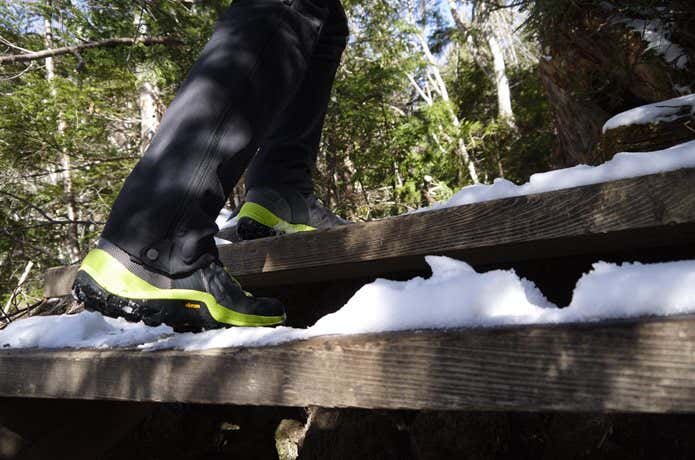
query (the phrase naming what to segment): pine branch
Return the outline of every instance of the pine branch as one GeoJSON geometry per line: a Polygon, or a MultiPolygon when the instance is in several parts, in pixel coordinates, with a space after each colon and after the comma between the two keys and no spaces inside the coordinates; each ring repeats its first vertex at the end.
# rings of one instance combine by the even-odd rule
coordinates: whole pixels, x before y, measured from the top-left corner
{"type": "Polygon", "coordinates": [[[136,38],[122,37],[118,37],[75,45],[20,54],[0,56],[0,65],[9,63],[24,62],[31,61],[67,54],[74,54],[86,49],[105,47],[111,47],[125,45],[142,44],[149,46],[158,44],[179,45],[183,42],[177,39],[169,37],[140,37],[136,38]]]}

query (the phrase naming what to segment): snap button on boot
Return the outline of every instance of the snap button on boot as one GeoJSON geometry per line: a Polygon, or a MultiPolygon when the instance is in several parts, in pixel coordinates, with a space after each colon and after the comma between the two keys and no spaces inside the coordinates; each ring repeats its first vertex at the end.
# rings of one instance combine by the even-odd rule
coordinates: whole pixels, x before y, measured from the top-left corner
{"type": "Polygon", "coordinates": [[[157,250],[153,248],[149,248],[146,253],[146,257],[150,260],[153,261],[157,259],[159,254],[157,250]]]}

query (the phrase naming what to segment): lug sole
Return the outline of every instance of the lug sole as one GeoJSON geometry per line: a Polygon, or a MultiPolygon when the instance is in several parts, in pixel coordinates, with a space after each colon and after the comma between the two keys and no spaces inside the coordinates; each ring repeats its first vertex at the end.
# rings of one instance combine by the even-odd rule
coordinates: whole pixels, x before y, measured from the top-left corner
{"type": "Polygon", "coordinates": [[[90,275],[83,271],[78,271],[73,287],[73,295],[75,299],[82,303],[88,311],[95,311],[112,318],[123,318],[130,322],[142,322],[149,326],[169,325],[177,332],[198,332],[205,329],[217,329],[231,326],[215,321],[210,314],[204,302],[197,301],[193,302],[175,299],[129,299],[110,293],[99,285],[90,275]],[[187,307],[186,304],[195,305],[196,308],[187,307]]]}
{"type": "Polygon", "coordinates": [[[317,230],[313,227],[305,224],[290,223],[280,218],[261,205],[251,202],[247,202],[242,205],[238,215],[239,219],[237,226],[237,234],[241,240],[251,240],[261,238],[293,233],[317,230]]]}
{"type": "Polygon", "coordinates": [[[262,238],[277,236],[278,232],[274,229],[256,221],[249,217],[240,217],[237,224],[237,234],[241,240],[252,240],[262,238]]]}

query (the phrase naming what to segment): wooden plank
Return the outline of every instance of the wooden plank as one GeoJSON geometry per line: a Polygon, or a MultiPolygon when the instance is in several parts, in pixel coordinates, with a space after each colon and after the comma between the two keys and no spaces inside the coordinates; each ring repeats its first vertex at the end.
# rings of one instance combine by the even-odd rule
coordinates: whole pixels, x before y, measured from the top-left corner
{"type": "Polygon", "coordinates": [[[388,333],[340,337],[323,337],[271,347],[185,352],[181,351],[89,350],[8,350],[0,352],[0,396],[21,397],[184,402],[245,405],[350,407],[400,409],[546,411],[602,411],[695,412],[695,316],[592,324],[388,333]]]}
{"type": "Polygon", "coordinates": [[[44,297],[49,298],[58,297],[62,297],[70,294],[72,287],[79,265],[70,265],[72,266],[58,267],[53,267],[48,269],[44,277],[44,297]]]}
{"type": "Polygon", "coordinates": [[[695,168],[520,197],[510,198],[403,216],[327,230],[260,240],[221,247],[220,254],[222,261],[246,286],[262,286],[386,274],[392,272],[426,269],[423,256],[430,254],[448,255],[461,258],[474,265],[504,264],[533,259],[556,257],[616,250],[695,243],[695,168]]]}
{"type": "MultiPolygon", "coordinates": [[[[507,264],[530,260],[642,248],[695,244],[695,168],[520,197],[498,200],[357,224],[332,229],[239,243],[220,247],[220,256],[224,264],[248,287],[270,286],[372,276],[384,276],[390,273],[426,270],[423,256],[431,254],[447,255],[463,259],[474,265],[507,264]]],[[[45,292],[46,297],[67,295],[76,271],[74,266],[50,272],[46,279],[45,292]]]]}

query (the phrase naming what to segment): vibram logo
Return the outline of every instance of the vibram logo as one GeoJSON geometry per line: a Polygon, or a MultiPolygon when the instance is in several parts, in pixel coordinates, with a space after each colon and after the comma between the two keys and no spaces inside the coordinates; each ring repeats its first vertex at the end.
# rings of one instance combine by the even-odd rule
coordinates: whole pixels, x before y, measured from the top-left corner
{"type": "Polygon", "coordinates": [[[184,306],[187,308],[196,309],[200,309],[200,304],[188,302],[186,302],[184,306]]]}

